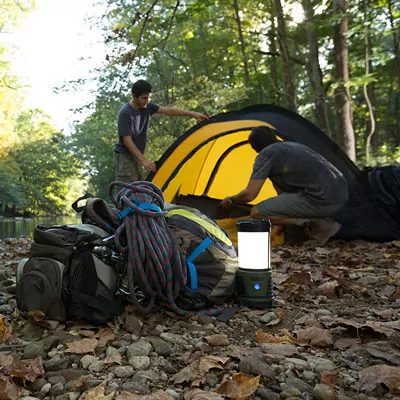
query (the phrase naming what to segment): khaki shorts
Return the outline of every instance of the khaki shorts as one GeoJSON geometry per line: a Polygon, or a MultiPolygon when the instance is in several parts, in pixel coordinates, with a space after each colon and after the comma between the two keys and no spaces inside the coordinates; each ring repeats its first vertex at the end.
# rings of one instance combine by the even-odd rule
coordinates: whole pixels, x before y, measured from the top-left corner
{"type": "Polygon", "coordinates": [[[317,202],[310,197],[303,193],[286,193],[286,192],[279,195],[260,202],[256,205],[256,209],[262,214],[266,216],[276,216],[294,218],[312,218],[329,217],[342,208],[345,203],[345,201],[333,204],[317,202]]]}
{"type": "Polygon", "coordinates": [[[114,155],[115,179],[117,181],[128,182],[126,183],[132,182],[139,181],[144,179],[144,173],[141,164],[129,154],[115,152],[114,155]]]}

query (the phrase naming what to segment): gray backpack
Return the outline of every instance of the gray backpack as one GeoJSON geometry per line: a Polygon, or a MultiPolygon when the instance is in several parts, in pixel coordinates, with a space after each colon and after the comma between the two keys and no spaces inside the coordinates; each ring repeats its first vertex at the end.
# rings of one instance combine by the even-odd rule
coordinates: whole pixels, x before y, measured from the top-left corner
{"type": "Polygon", "coordinates": [[[81,318],[94,323],[106,323],[111,317],[120,315],[123,309],[116,295],[117,289],[118,272],[111,266],[95,255],[92,250],[109,234],[97,226],[85,224],[60,226],[36,226],[34,233],[34,242],[30,249],[30,256],[20,261],[17,268],[17,306],[22,311],[41,310],[50,320],[64,321],[68,318],[81,318]]]}

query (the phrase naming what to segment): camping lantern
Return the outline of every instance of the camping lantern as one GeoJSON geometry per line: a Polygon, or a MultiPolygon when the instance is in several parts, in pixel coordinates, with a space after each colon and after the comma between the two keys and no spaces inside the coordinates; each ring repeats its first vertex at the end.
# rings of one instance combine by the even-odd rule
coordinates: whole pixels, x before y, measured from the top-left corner
{"type": "Polygon", "coordinates": [[[237,275],[237,294],[243,305],[259,308],[267,308],[271,307],[273,302],[272,281],[272,276],[270,264],[270,242],[271,224],[269,220],[242,220],[237,222],[238,240],[238,247],[239,269],[237,275]]]}

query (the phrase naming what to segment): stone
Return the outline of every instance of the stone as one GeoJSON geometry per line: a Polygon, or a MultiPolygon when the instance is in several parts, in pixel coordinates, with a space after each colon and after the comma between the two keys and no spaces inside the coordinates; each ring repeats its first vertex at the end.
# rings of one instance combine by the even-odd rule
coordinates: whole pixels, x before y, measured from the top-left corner
{"type": "Polygon", "coordinates": [[[177,334],[165,332],[160,334],[160,337],[166,341],[167,342],[173,344],[183,345],[187,345],[188,344],[187,340],[184,339],[181,334],[177,334]]]}
{"type": "Polygon", "coordinates": [[[66,369],[57,371],[51,371],[46,373],[47,380],[51,377],[58,376],[63,376],[67,381],[71,381],[76,380],[82,376],[86,375],[87,371],[83,369],[74,369],[70,368],[66,369]]]}
{"type": "Polygon", "coordinates": [[[140,340],[139,341],[132,344],[127,348],[127,358],[129,359],[135,356],[148,356],[149,354],[152,350],[152,346],[148,341],[140,340]]]}
{"type": "Polygon", "coordinates": [[[47,383],[41,388],[40,393],[42,396],[46,396],[49,392],[52,386],[52,384],[51,383],[47,383]]]}
{"type": "Polygon", "coordinates": [[[158,337],[151,337],[149,340],[153,347],[155,352],[157,355],[166,357],[170,355],[173,351],[170,345],[164,340],[158,337]]]}
{"type": "Polygon", "coordinates": [[[334,389],[329,386],[330,385],[322,384],[316,384],[313,390],[313,395],[315,400],[335,400],[336,396],[334,389]]]}
{"type": "Polygon", "coordinates": [[[65,369],[68,367],[69,363],[69,359],[66,357],[61,358],[60,356],[57,356],[49,360],[44,361],[43,364],[45,371],[57,371],[61,369],[65,369]]]}
{"type": "Polygon", "coordinates": [[[126,378],[132,376],[134,373],[134,368],[131,366],[117,366],[119,367],[115,367],[114,372],[117,378],[126,378]]]}
{"type": "Polygon", "coordinates": [[[243,372],[252,375],[260,375],[267,378],[272,378],[276,375],[274,369],[270,366],[266,357],[263,353],[258,350],[253,350],[250,355],[243,357],[239,364],[239,369],[243,372]]]}
{"type": "Polygon", "coordinates": [[[305,382],[298,378],[292,377],[290,377],[285,380],[285,384],[290,390],[290,388],[294,388],[298,390],[302,393],[312,393],[313,387],[305,382]]]}
{"type": "Polygon", "coordinates": [[[87,369],[89,368],[91,364],[92,364],[96,361],[98,361],[98,358],[94,356],[90,355],[86,355],[82,357],[80,361],[82,366],[82,368],[87,369]]]}
{"type": "Polygon", "coordinates": [[[140,333],[141,329],[143,325],[142,321],[134,315],[132,313],[125,318],[125,326],[124,326],[126,331],[132,334],[135,333],[140,333]]]}
{"type": "Polygon", "coordinates": [[[134,357],[130,357],[128,362],[134,369],[139,371],[144,370],[150,367],[151,364],[150,359],[148,356],[132,356],[134,357]]]}
{"type": "Polygon", "coordinates": [[[269,400],[278,400],[280,399],[280,395],[274,391],[271,390],[267,388],[258,388],[256,392],[257,395],[264,399],[269,400]]]}
{"type": "Polygon", "coordinates": [[[94,372],[100,372],[105,368],[105,364],[103,360],[97,360],[90,364],[90,365],[88,368],[89,371],[94,372]]]}
{"type": "Polygon", "coordinates": [[[58,396],[64,394],[65,390],[65,388],[63,384],[62,383],[58,383],[54,385],[50,388],[49,395],[52,396],[58,396]]]}

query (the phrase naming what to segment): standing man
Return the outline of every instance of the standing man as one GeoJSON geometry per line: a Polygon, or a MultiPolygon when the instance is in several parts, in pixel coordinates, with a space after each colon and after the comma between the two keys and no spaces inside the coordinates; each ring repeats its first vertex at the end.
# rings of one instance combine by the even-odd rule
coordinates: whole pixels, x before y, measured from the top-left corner
{"type": "Polygon", "coordinates": [[[328,239],[339,231],[341,225],[330,217],[344,205],[348,197],[348,188],[346,180],[340,171],[321,155],[315,152],[308,147],[295,142],[279,142],[276,136],[276,132],[265,126],[260,126],[252,130],[249,136],[249,143],[258,154],[254,162],[252,175],[246,188],[234,196],[225,198],[221,203],[221,208],[230,209],[237,204],[245,204],[255,199],[267,178],[271,180],[279,195],[262,201],[253,207],[251,211],[251,217],[255,219],[269,219],[272,224],[283,225],[290,224],[304,226],[309,238],[304,244],[309,245],[324,245],[328,239]]]}
{"type": "Polygon", "coordinates": [[[144,179],[143,174],[141,169],[141,165],[150,171],[156,172],[156,164],[144,156],[148,131],[150,116],[156,113],[171,116],[189,116],[195,118],[199,121],[208,119],[208,117],[200,113],[169,107],[163,107],[150,102],[152,87],[150,83],[144,80],[137,80],[132,87],[132,100],[121,107],[118,116],[118,133],[119,139],[113,149],[115,153],[114,161],[115,165],[115,178],[117,181],[130,182],[144,179]]]}

